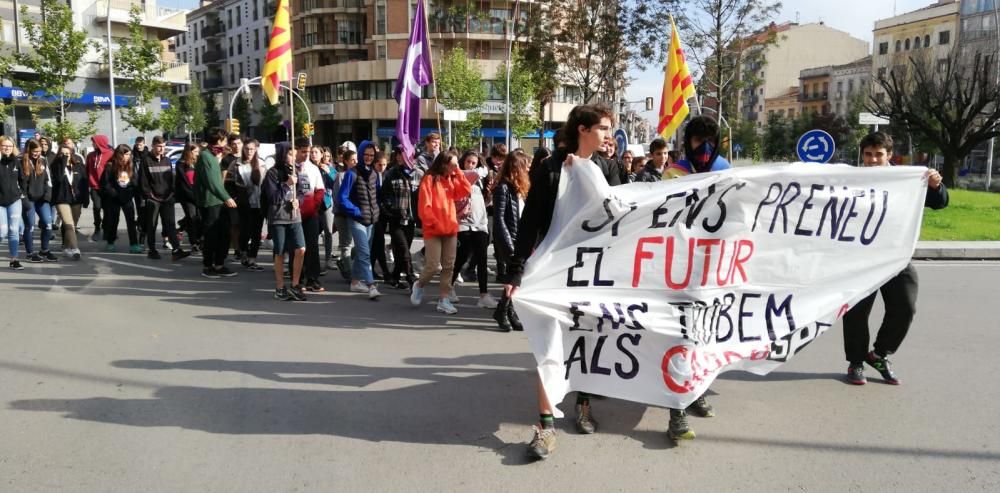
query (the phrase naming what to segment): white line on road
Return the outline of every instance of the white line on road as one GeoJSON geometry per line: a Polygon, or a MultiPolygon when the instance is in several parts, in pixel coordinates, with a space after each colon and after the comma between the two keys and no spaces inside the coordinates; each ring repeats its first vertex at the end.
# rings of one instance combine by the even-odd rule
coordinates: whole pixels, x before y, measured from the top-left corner
{"type": "Polygon", "coordinates": [[[97,260],[109,263],[121,265],[142,269],[150,270],[160,272],[172,272],[172,270],[158,267],[140,265],[122,261],[108,259],[100,257],[92,256],[91,255],[90,259],[97,260]]]}

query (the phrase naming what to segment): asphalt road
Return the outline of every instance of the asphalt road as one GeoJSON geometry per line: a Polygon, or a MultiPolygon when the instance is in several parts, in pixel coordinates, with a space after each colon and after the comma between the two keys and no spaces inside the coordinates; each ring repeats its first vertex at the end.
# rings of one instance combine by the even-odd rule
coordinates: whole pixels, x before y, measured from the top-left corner
{"type": "Polygon", "coordinates": [[[575,435],[570,420],[560,420],[559,448],[548,461],[528,464],[523,454],[536,415],[531,355],[524,334],[495,332],[488,311],[474,307],[473,287],[465,284],[458,316],[436,314],[431,303],[414,310],[402,292],[387,292],[378,303],[348,292],[336,271],[324,277],[330,291],[299,304],[271,300],[271,272],[243,273],[232,279],[202,279],[196,257],[177,263],[147,260],[145,256],[91,251],[98,246],[84,240],[85,260],[28,266],[23,272],[0,271],[0,297],[5,303],[0,332],[0,491],[234,491],[643,491],[997,491],[1000,487],[1000,427],[995,423],[1000,394],[995,280],[1000,276],[1000,262],[920,262],[920,310],[907,342],[893,360],[905,385],[894,387],[872,380],[865,388],[846,385],[840,331],[831,330],[796,359],[766,377],[727,372],[711,387],[718,418],[693,420],[698,439],[675,448],[666,439],[667,412],[661,409],[611,399],[593,403],[602,430],[594,436],[575,435]]]}

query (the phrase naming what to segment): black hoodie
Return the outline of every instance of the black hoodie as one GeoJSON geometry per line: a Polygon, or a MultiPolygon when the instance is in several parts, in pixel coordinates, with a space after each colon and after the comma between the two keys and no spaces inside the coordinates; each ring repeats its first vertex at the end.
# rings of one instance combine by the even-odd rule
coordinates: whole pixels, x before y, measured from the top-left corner
{"type": "Polygon", "coordinates": [[[20,200],[22,195],[22,190],[21,186],[22,182],[19,160],[14,154],[0,157],[0,206],[7,207],[20,200]]]}
{"type": "Polygon", "coordinates": [[[57,156],[50,167],[52,194],[52,204],[60,204],[81,205],[85,207],[89,205],[89,184],[85,164],[74,156],[68,159],[63,156],[57,156]],[[67,170],[67,160],[69,165],[67,170]]]}
{"type": "Polygon", "coordinates": [[[32,202],[50,202],[52,193],[49,177],[46,169],[41,175],[36,174],[33,168],[27,176],[22,175],[25,197],[32,202]]]}
{"type": "Polygon", "coordinates": [[[151,153],[146,154],[140,167],[139,176],[139,183],[144,197],[159,203],[171,201],[174,197],[174,190],[175,184],[173,168],[169,159],[164,155],[158,159],[151,153]]]}

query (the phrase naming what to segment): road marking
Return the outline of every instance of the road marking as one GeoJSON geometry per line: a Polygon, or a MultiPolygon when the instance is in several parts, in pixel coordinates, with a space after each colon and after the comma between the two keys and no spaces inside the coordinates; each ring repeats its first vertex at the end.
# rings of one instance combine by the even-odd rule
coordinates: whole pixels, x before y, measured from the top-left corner
{"type": "Polygon", "coordinates": [[[122,261],[108,259],[94,256],[90,256],[89,259],[97,260],[109,263],[121,265],[136,268],[168,273],[173,272],[171,269],[167,269],[158,267],[140,265],[122,261]]]}

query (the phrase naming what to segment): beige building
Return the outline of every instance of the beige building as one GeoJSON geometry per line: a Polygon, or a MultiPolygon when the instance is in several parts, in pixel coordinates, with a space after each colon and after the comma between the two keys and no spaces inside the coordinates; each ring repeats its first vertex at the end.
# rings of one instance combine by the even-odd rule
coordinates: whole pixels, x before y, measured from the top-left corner
{"type": "Polygon", "coordinates": [[[801,104],[799,100],[800,88],[797,86],[789,87],[786,92],[773,98],[769,98],[765,100],[765,105],[768,117],[777,116],[788,119],[793,119],[801,113],[801,104]]]}
{"type": "MultiPolygon", "coordinates": [[[[395,134],[397,104],[393,97],[393,90],[407,45],[416,3],[408,0],[300,0],[291,2],[295,70],[308,73],[308,88],[318,142],[329,143],[377,138],[386,147],[395,134]]],[[[512,36],[505,27],[507,19],[511,18],[515,2],[508,0],[469,3],[461,0],[443,0],[427,4],[428,36],[435,62],[460,45],[480,67],[488,90],[488,101],[482,106],[484,143],[503,142],[505,138],[504,98],[493,81],[501,75],[497,73],[506,56],[508,43],[512,36]]],[[[583,102],[578,88],[564,86],[559,89],[554,102],[545,107],[546,128],[553,128],[564,122],[573,106],[583,102]]],[[[430,98],[422,100],[422,133],[439,130],[435,103],[430,98]]],[[[522,10],[539,7],[540,1],[520,1],[522,10]]],[[[432,93],[425,87],[425,98],[432,93]]],[[[545,136],[549,137],[555,132],[547,131],[545,136]]]]}
{"type": "Polygon", "coordinates": [[[945,63],[957,44],[959,24],[959,2],[955,0],[942,0],[921,9],[886,19],[876,21],[873,32],[875,47],[872,65],[872,81],[874,98],[884,98],[884,93],[876,81],[881,77],[887,77],[891,70],[901,70],[905,74],[910,70],[909,63],[910,58],[921,58],[928,63],[940,65],[945,63]]]}
{"type": "Polygon", "coordinates": [[[801,112],[826,115],[830,110],[829,101],[828,103],[832,66],[827,66],[811,68],[800,71],[800,88],[799,101],[801,105],[801,112]]]}
{"type": "Polygon", "coordinates": [[[760,80],[759,84],[746,88],[739,93],[737,108],[743,119],[757,122],[758,127],[764,125],[768,113],[767,100],[787,94],[789,87],[799,85],[800,71],[809,68],[848,63],[868,55],[869,47],[868,42],[852,37],[848,33],[829,27],[822,23],[798,24],[789,23],[770,27],[777,32],[778,39],[776,44],[764,46],[759,45],[750,49],[766,50],[763,55],[764,63],[744,63],[744,73],[750,73],[760,80]]]}
{"type": "Polygon", "coordinates": [[[831,67],[829,101],[830,111],[843,118],[847,118],[852,109],[859,103],[866,99],[869,93],[869,87],[871,79],[872,55],[847,64],[831,67]]]}

